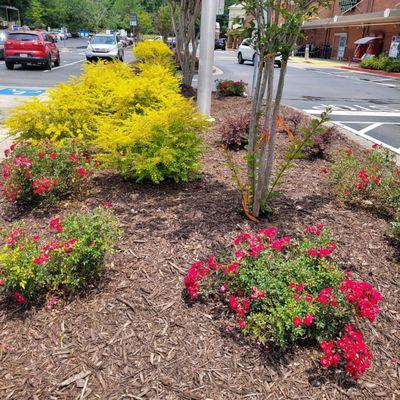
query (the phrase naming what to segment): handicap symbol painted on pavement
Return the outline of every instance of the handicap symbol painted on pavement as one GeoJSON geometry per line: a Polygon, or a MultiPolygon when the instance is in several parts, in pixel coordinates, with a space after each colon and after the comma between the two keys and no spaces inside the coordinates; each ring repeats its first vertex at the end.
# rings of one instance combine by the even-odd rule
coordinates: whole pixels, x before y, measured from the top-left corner
{"type": "Polygon", "coordinates": [[[19,88],[3,88],[5,89],[0,89],[0,95],[21,96],[26,96],[30,97],[35,96],[39,96],[44,93],[45,93],[45,89],[39,89],[19,88]]]}

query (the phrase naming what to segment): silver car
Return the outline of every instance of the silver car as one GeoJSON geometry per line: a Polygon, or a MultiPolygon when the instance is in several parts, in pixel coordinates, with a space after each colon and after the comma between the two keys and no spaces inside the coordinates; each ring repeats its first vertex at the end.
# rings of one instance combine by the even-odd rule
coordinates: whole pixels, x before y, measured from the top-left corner
{"type": "Polygon", "coordinates": [[[124,55],[124,51],[122,42],[118,42],[116,35],[108,34],[95,34],[89,42],[85,53],[87,60],[91,62],[100,59],[118,59],[123,62],[124,55]]]}

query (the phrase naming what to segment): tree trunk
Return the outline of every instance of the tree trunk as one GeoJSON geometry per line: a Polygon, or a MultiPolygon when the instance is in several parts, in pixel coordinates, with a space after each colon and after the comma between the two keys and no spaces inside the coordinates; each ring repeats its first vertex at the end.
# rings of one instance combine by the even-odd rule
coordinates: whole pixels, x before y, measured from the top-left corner
{"type": "Polygon", "coordinates": [[[254,216],[258,217],[260,213],[261,202],[264,178],[266,169],[267,159],[267,153],[268,144],[271,139],[273,107],[272,105],[274,76],[274,56],[269,56],[267,60],[267,72],[268,76],[267,81],[267,88],[266,111],[265,120],[263,125],[262,136],[260,146],[261,151],[259,158],[259,164],[256,185],[254,193],[253,206],[253,212],[254,216]]]}
{"type": "Polygon", "coordinates": [[[262,183],[262,193],[261,204],[265,204],[266,200],[267,200],[268,190],[272,173],[273,166],[275,155],[276,129],[277,121],[281,103],[287,69],[288,60],[283,58],[282,62],[279,80],[277,90],[272,121],[270,141],[268,145],[268,155],[266,169],[264,176],[264,179],[262,183]]]}

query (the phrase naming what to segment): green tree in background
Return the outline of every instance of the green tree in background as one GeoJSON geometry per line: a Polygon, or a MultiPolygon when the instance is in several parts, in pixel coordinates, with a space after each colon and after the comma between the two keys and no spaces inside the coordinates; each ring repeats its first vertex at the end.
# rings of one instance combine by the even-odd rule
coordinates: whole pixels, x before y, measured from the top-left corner
{"type": "Polygon", "coordinates": [[[162,36],[164,41],[166,41],[169,36],[172,36],[174,31],[169,7],[165,5],[160,7],[155,17],[155,32],[162,36]]]}
{"type": "Polygon", "coordinates": [[[36,28],[43,28],[44,26],[43,16],[44,14],[44,8],[40,1],[38,0],[31,0],[31,3],[29,8],[27,12],[27,17],[28,23],[32,26],[36,28]]]}

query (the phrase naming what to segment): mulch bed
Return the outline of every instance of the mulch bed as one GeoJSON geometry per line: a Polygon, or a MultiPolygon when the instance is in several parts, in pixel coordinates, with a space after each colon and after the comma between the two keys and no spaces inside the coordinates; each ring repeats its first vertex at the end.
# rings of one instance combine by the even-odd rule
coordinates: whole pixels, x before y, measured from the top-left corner
{"type": "MultiPolygon", "coordinates": [[[[398,253],[384,236],[388,221],[369,210],[344,208],[329,195],[321,169],[329,164],[329,160],[299,160],[282,187],[283,195],[273,201],[274,213],[270,220],[262,220],[262,226],[276,225],[282,227],[282,233],[292,234],[312,223],[322,223],[331,229],[340,244],[335,257],[358,278],[367,280],[382,292],[385,298],[383,310],[376,323],[365,327],[366,340],[375,356],[372,369],[356,384],[341,373],[322,370],[316,360],[321,353],[314,347],[298,347],[289,352],[282,354],[261,350],[253,343],[226,329],[230,322],[220,305],[212,302],[187,304],[183,292],[182,279],[188,266],[196,259],[223,252],[240,231],[259,228],[244,218],[240,205],[240,197],[231,180],[231,174],[218,143],[217,128],[206,133],[207,148],[203,161],[203,177],[191,183],[153,185],[126,183],[117,176],[102,173],[96,178],[88,197],[79,201],[62,202],[53,209],[46,208],[21,212],[1,203],[0,224],[5,227],[18,220],[44,229],[50,218],[64,212],[111,202],[124,231],[116,253],[108,259],[106,272],[101,282],[84,293],[62,300],[54,307],[42,306],[27,310],[2,302],[0,306],[0,398],[21,400],[74,399],[326,399],[394,399],[400,396],[399,373],[400,325],[398,253]]],[[[235,113],[250,107],[247,99],[216,99],[213,106],[217,120],[228,112],[235,113]]],[[[356,151],[357,145],[339,137],[334,147],[349,146],[356,151]]],[[[282,154],[287,139],[281,134],[278,141],[278,154],[282,154]]],[[[233,156],[239,161],[244,153],[238,152],[233,156]]]]}

